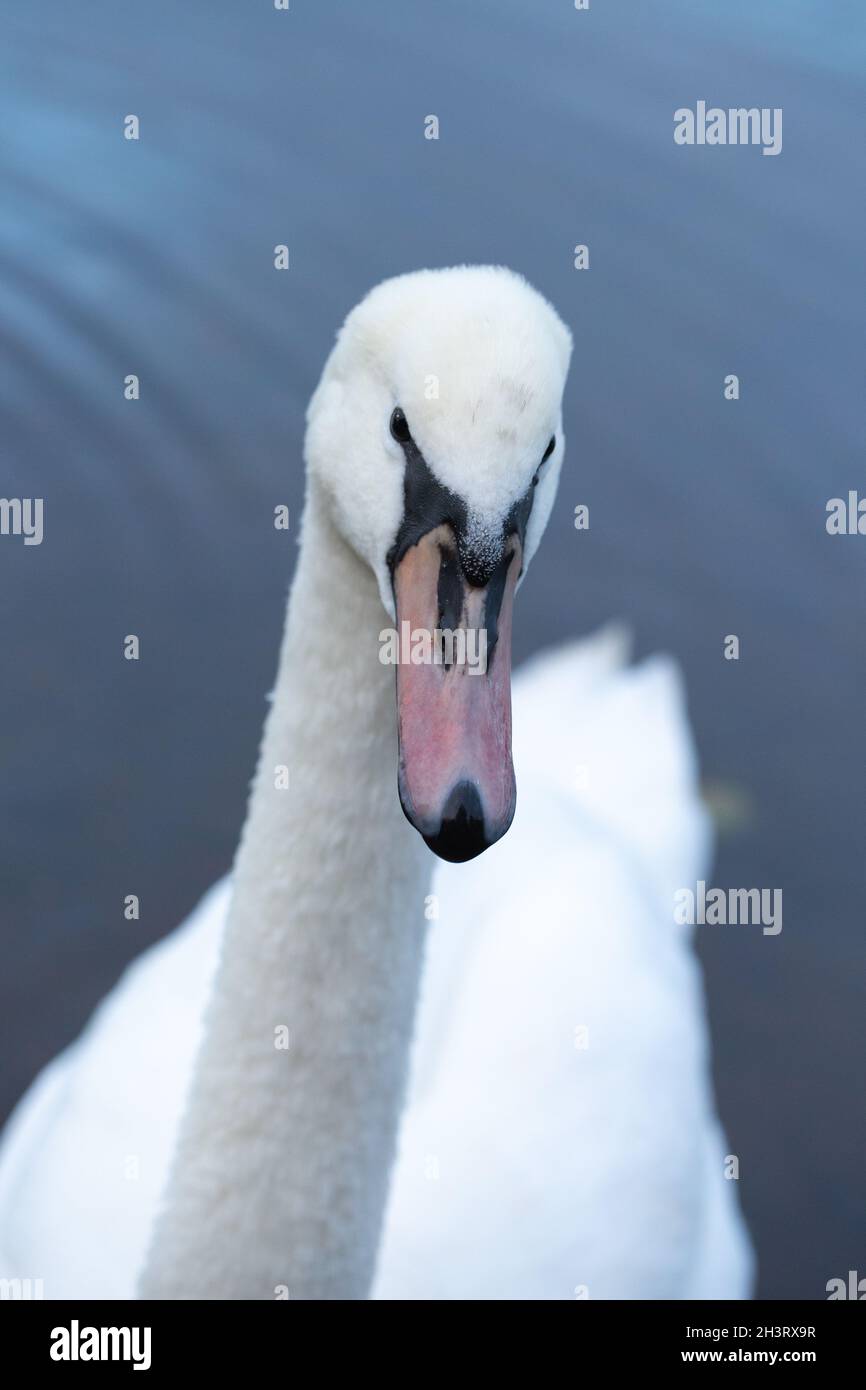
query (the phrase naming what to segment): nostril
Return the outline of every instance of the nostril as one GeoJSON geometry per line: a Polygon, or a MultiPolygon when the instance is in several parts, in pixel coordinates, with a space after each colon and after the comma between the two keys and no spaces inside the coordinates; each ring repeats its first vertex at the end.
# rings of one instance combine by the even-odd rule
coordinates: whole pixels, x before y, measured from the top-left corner
{"type": "Polygon", "coordinates": [[[473,782],[463,781],[455,786],[450,793],[444,806],[439,830],[435,835],[424,835],[426,843],[441,858],[450,862],[466,862],[483,852],[493,841],[486,833],[483,809],[478,789],[473,782]]]}

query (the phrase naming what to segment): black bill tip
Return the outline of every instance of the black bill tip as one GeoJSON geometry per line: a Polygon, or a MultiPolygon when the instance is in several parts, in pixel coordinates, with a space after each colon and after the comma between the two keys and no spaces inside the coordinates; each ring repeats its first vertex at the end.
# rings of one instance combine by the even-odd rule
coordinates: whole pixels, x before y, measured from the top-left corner
{"type": "Polygon", "coordinates": [[[431,850],[444,860],[455,863],[465,862],[479,855],[493,843],[495,839],[487,834],[482,804],[477,787],[469,781],[463,781],[453,788],[444,805],[440,827],[435,834],[423,836],[431,850]]]}

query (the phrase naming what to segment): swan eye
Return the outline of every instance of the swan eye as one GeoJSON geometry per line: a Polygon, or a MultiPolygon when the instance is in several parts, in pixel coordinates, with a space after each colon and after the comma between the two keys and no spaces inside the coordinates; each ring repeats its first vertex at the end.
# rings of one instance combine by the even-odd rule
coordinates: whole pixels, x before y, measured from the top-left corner
{"type": "Polygon", "coordinates": [[[394,439],[399,443],[404,444],[411,441],[411,435],[405,415],[401,408],[397,407],[393,412],[390,421],[390,431],[394,439]]]}

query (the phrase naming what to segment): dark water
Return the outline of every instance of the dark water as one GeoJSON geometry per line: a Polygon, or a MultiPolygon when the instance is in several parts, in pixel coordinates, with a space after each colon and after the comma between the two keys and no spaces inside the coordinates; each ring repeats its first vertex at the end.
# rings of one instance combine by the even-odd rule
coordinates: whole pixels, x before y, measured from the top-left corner
{"type": "Polygon", "coordinates": [[[175,924],[231,859],[272,672],[295,541],[270,526],[274,504],[300,508],[303,411],[341,317],[375,281],[401,270],[466,261],[501,261],[525,272],[572,323],[577,343],[566,420],[570,446],[559,506],[523,594],[517,639],[520,654],[618,616],[633,624],[641,653],[664,646],[683,661],[705,776],[732,832],[722,840],[714,882],[784,889],[784,932],[774,939],[749,928],[702,936],[715,1038],[719,1098],[759,1251],[764,1296],[822,1298],[827,1279],[864,1267],[864,736],[866,537],[829,538],[824,528],[826,499],[865,487],[864,446],[862,81],[866,28],[860,0],[604,2],[578,14],[566,0],[343,4],[294,0],[288,15],[261,3],[91,4],[44,4],[3,16],[0,268],[0,495],[45,498],[44,544],[0,536],[0,557],[3,1109],[79,1026],[130,956],[175,924]],[[674,146],[672,112],[697,103],[783,107],[783,152],[674,146]],[[576,501],[591,506],[591,531],[577,536],[570,520],[576,501]],[[123,922],[126,893],[141,895],[142,923],[123,922]],[[141,635],[141,661],[122,660],[122,638],[141,635]],[[290,245],[291,271],[272,270],[272,247],[290,245]],[[590,244],[591,270],[571,268],[575,243],[590,244]],[[740,662],[721,659],[726,633],[741,637],[740,662]],[[140,115],[140,142],[121,138],[125,114],[140,115]],[[126,374],[141,376],[141,401],[123,401],[126,374]],[[742,399],[725,402],[722,379],[737,372],[742,399]],[[439,142],[421,138],[428,113],[441,121],[439,142]]]}

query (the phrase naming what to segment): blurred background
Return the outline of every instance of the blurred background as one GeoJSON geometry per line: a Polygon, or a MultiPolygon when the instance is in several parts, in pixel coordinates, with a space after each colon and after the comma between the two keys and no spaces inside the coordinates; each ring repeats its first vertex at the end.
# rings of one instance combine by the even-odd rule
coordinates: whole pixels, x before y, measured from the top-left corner
{"type": "Polygon", "coordinates": [[[49,3],[3,15],[0,268],[0,495],[45,498],[45,543],[0,537],[0,844],[2,1116],[45,1062],[73,1037],[130,957],[176,924],[230,862],[242,819],[296,551],[304,409],[341,319],[373,283],[398,271],[463,262],[502,262],[526,274],[573,327],[576,345],[565,416],[569,446],[557,510],[522,595],[516,656],[621,617],[633,627],[639,654],[665,648],[683,664],[706,790],[720,830],[714,885],[783,888],[784,931],[698,929],[713,1025],[717,1095],[759,1256],[761,1297],[824,1298],[827,1279],[866,1269],[864,1058],[866,538],[826,535],[826,501],[866,487],[862,346],[866,20],[860,0],[596,0],[582,13],[568,0],[438,0],[435,5],[294,0],[286,14],[264,0],[49,3]],[[783,149],[676,147],[672,112],[696,105],[783,107],[783,149]],[[141,922],[124,921],[123,897],[140,894],[141,922]],[[292,509],[288,536],[271,525],[277,503],[292,509]],[[142,640],[138,664],[121,656],[126,633],[142,640]],[[590,506],[590,531],[573,531],[575,504],[590,506]],[[290,271],[273,270],[275,244],[290,246],[290,271]],[[727,633],[740,636],[740,661],[722,659],[727,633]],[[573,269],[575,244],[590,246],[590,270],[573,269]],[[140,141],[122,138],[126,114],[139,115],[140,141]],[[740,401],[723,399],[726,374],[740,376],[740,401]],[[127,374],[140,376],[141,400],[123,399],[127,374]],[[422,138],[427,114],[440,118],[439,142],[422,138]]]}

